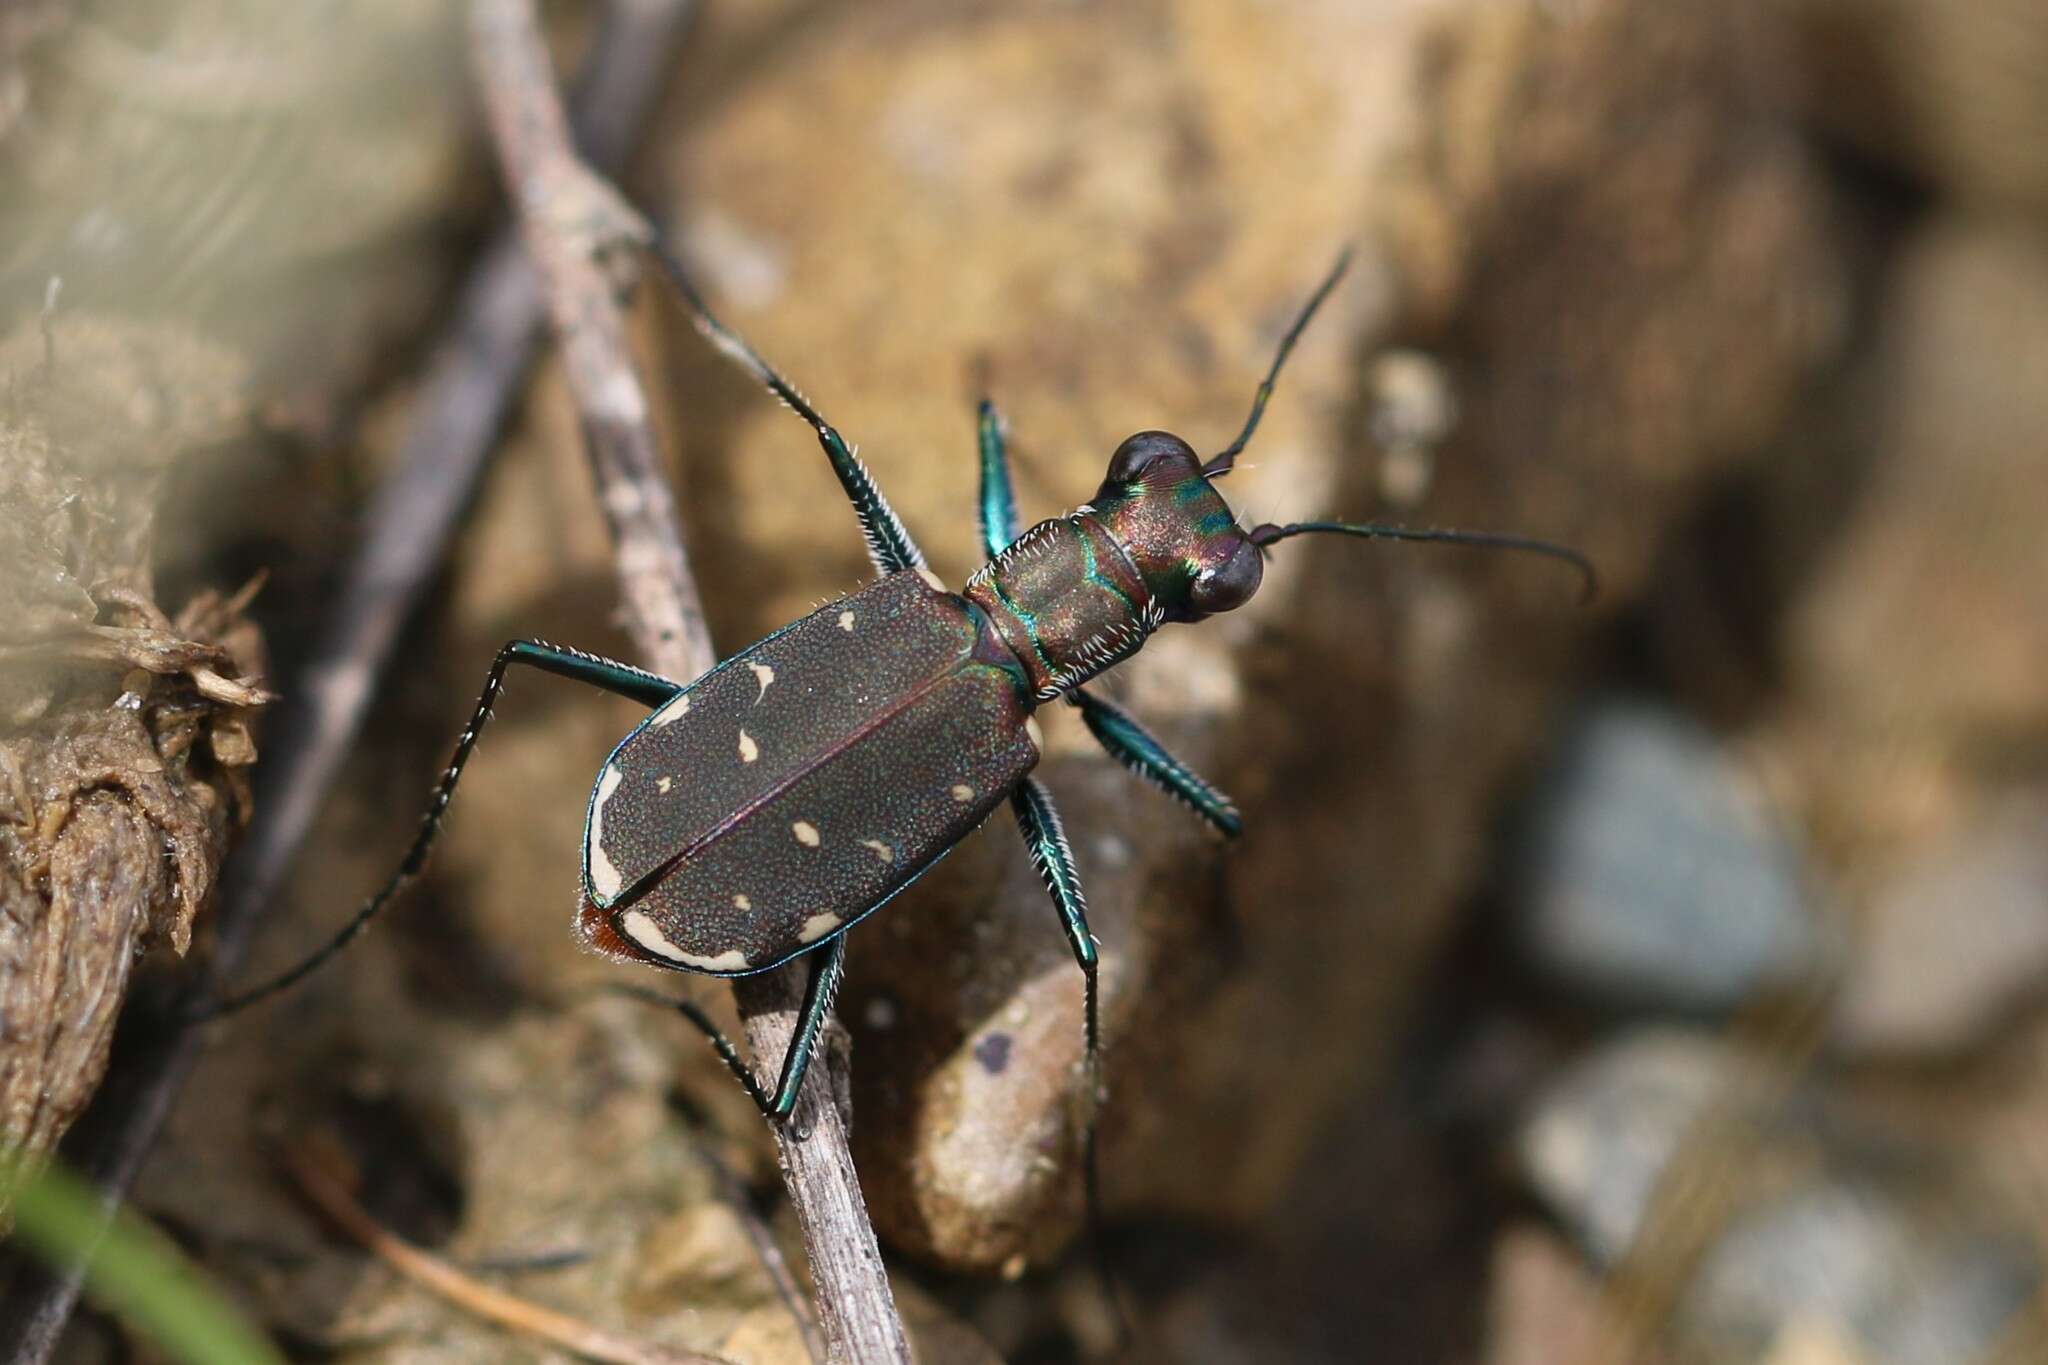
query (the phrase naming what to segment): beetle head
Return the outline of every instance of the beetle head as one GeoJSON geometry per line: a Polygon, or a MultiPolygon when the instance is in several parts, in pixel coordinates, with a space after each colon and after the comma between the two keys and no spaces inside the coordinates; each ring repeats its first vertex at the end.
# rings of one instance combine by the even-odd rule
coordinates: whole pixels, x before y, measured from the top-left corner
{"type": "Polygon", "coordinates": [[[1127,550],[1167,620],[1192,621],[1240,606],[1255,594],[1263,575],[1263,557],[1205,473],[1200,459],[1186,442],[1164,431],[1145,431],[1127,438],[1112,455],[1106,477],[1091,505],[1095,514],[1127,550]]]}

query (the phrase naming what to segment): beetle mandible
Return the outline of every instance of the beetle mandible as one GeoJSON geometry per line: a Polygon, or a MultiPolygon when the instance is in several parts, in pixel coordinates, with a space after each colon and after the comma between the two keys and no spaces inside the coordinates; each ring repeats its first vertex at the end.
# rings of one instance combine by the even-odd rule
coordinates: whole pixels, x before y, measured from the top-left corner
{"type": "Polygon", "coordinates": [[[979,404],[980,520],[987,561],[957,593],[946,590],[850,445],[789,382],[713,315],[672,253],[652,247],[702,335],[812,426],[853,508],[880,579],[749,646],[689,684],[543,640],[514,640],[501,648],[400,868],[326,945],[278,977],[207,1007],[205,1017],[233,1012],[294,984],[343,948],[423,869],[454,791],[511,666],[523,665],[624,696],[650,709],[601,766],[587,808],[577,932],[591,950],[630,962],[727,978],[770,970],[801,954],[815,954],[797,1028],[772,1090],[696,1007],[673,1001],[703,1031],[766,1117],[779,1122],[791,1114],[843,969],[845,932],[901,892],[1007,801],[1084,974],[1086,1047],[1091,1097],[1099,1083],[1098,954],[1078,873],[1050,793],[1031,773],[1040,755],[1032,712],[1051,701],[1067,701],[1110,755],[1178,799],[1226,838],[1240,832],[1238,810],[1132,717],[1086,684],[1140,649],[1155,630],[1238,608],[1257,592],[1269,546],[1312,532],[1526,550],[1570,562],[1593,590],[1593,567],[1574,550],[1527,537],[1329,521],[1243,526],[1216,489],[1254,433],[1290,350],[1349,265],[1342,255],[1285,332],[1238,437],[1206,462],[1179,436],[1145,430],[1120,443],[1091,502],[1019,533],[1002,424],[990,401],[979,404]]]}

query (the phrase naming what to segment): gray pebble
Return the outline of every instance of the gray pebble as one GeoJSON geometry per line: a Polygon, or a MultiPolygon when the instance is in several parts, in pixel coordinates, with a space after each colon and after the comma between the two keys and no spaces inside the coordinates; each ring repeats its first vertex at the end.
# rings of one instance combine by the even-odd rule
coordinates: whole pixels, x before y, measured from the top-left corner
{"type": "Polygon", "coordinates": [[[1825,935],[1804,904],[1802,859],[1715,736],[1677,711],[1646,701],[1611,697],[1596,703],[1571,726],[1554,759],[1531,793],[1508,883],[1522,944],[1535,965],[1556,982],[1611,1004],[1671,1013],[1713,1015],[1734,1010],[1760,991],[1790,988],[1815,975],[1826,961],[1825,935]]]}
{"type": "Polygon", "coordinates": [[[1918,851],[1887,876],[1857,919],[1834,1023],[1835,1040],[1850,1051],[1911,1056],[1959,1053],[1986,1040],[2015,1008],[2048,988],[2048,794],[2036,791],[2005,798],[1980,822],[1935,847],[1918,851]]]}

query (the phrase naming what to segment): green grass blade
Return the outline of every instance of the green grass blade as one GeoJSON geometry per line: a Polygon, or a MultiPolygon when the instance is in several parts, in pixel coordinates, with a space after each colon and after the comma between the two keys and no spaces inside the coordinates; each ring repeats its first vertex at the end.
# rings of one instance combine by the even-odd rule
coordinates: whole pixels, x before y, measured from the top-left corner
{"type": "MultiPolygon", "coordinates": [[[[13,1188],[14,1241],[52,1265],[69,1265],[86,1256],[85,1291],[93,1301],[174,1358],[198,1365],[283,1365],[284,1356],[208,1282],[201,1272],[156,1228],[123,1207],[106,1226],[97,1191],[64,1170],[47,1166],[13,1188]]],[[[0,1191],[15,1185],[21,1174],[18,1161],[0,1155],[0,1191]]]]}

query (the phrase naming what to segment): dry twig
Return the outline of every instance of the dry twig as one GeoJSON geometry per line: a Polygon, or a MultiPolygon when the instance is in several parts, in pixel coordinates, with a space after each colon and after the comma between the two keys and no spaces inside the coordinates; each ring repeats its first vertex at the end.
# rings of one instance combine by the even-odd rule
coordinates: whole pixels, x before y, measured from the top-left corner
{"type": "Polygon", "coordinates": [[[484,1283],[382,1227],[354,1199],[341,1179],[308,1147],[291,1146],[281,1150],[282,1163],[303,1192],[333,1224],[402,1275],[469,1313],[528,1337],[536,1337],[588,1359],[616,1365],[731,1365],[724,1358],[654,1343],[604,1329],[535,1304],[484,1283]]]}
{"type": "MultiPolygon", "coordinates": [[[[349,570],[320,644],[299,677],[292,680],[258,772],[257,815],[246,843],[229,862],[220,898],[212,976],[221,980],[239,964],[261,912],[273,899],[355,737],[408,617],[437,568],[537,348],[542,315],[540,296],[514,229],[499,234],[464,286],[452,323],[426,375],[398,456],[398,471],[368,512],[369,534],[349,570]]],[[[97,1181],[107,1211],[124,1198],[200,1053],[206,1031],[159,1028],[117,1056],[94,1103],[65,1143],[68,1160],[97,1181]]],[[[577,126],[597,165],[622,163],[657,94],[688,7],[687,0],[621,0],[614,8],[577,99],[577,126]]],[[[0,1293],[0,1357],[16,1365],[39,1365],[53,1350],[80,1292],[79,1269],[57,1273],[25,1272],[0,1293]]],[[[171,1011],[158,1001],[159,1021],[171,1011]]]]}
{"type": "MultiPolygon", "coordinates": [[[[637,221],[608,186],[579,160],[570,141],[531,0],[474,0],[472,14],[476,55],[499,156],[543,283],[605,514],[611,523],[628,627],[649,666],[671,678],[694,679],[716,662],[685,555],[680,527],[613,289],[598,259],[601,250],[637,236],[637,221]]],[[[823,1331],[835,1361],[908,1361],[908,1347],[854,1172],[844,1115],[823,1098],[844,1088],[844,1060],[828,1047],[814,1066],[824,1074],[805,1088],[790,1125],[777,1130],[781,1169],[805,1238],[823,1331]]],[[[793,1032],[803,970],[801,966],[738,980],[735,989],[754,1056],[781,1058],[793,1032]]]]}
{"type": "Polygon", "coordinates": [[[753,1207],[743,1183],[711,1144],[700,1144],[700,1152],[724,1200],[735,1211],[779,1298],[794,1319],[808,1354],[814,1362],[827,1360],[829,1350],[810,1306],[765,1218],[753,1207]]]}

